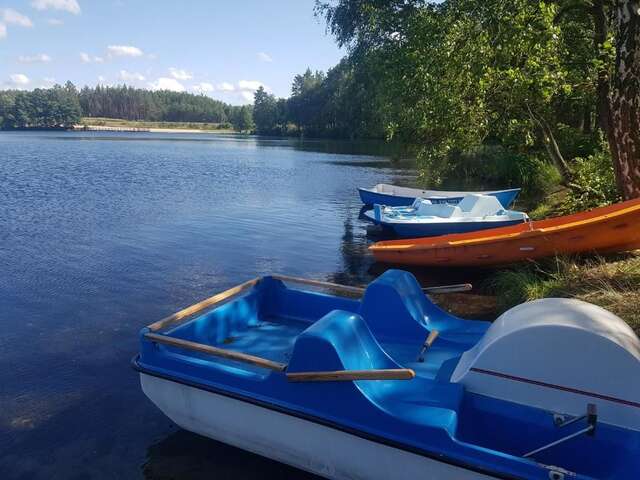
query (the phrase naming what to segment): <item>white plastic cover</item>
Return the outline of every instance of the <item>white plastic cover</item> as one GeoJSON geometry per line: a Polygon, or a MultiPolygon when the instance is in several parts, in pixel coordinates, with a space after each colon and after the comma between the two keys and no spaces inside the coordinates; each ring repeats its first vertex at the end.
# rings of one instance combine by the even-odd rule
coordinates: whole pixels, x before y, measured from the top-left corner
{"type": "Polygon", "coordinates": [[[451,381],[463,384],[468,391],[521,404],[529,405],[551,411],[573,415],[584,415],[588,403],[597,404],[599,421],[640,431],[640,341],[631,328],[617,316],[597,306],[577,300],[552,298],[525,303],[507,311],[494,322],[477,345],[464,353],[451,377],[451,381]]]}

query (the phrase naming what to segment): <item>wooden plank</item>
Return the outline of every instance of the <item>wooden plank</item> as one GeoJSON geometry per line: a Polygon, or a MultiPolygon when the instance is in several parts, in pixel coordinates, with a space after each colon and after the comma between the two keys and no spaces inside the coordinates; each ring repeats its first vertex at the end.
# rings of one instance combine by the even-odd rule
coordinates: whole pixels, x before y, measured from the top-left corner
{"type": "Polygon", "coordinates": [[[158,331],[164,329],[169,326],[177,323],[186,318],[207,308],[224,303],[254,286],[260,281],[260,277],[251,280],[220,293],[213,296],[162,319],[148,326],[151,331],[158,331]]]}
{"type": "Polygon", "coordinates": [[[234,351],[219,348],[182,339],[172,337],[160,334],[150,333],[146,333],[144,337],[154,342],[203,353],[214,356],[251,364],[264,368],[277,371],[284,371],[287,365],[252,355],[234,351]]]}
{"type": "Polygon", "coordinates": [[[330,288],[335,290],[353,294],[361,295],[364,293],[365,289],[361,287],[356,287],[338,284],[335,283],[289,276],[273,274],[272,277],[285,282],[295,283],[319,287],[330,288]]]}
{"type": "Polygon", "coordinates": [[[354,370],[332,371],[323,371],[305,372],[287,373],[287,380],[294,382],[311,382],[334,381],[382,380],[409,380],[415,377],[415,372],[411,369],[379,369],[377,370],[354,370]]]}

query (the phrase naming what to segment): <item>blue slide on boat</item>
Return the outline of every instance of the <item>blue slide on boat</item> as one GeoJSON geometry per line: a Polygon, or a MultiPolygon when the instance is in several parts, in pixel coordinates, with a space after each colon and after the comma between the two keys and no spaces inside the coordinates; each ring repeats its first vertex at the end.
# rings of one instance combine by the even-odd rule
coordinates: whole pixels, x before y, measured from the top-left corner
{"type": "Polygon", "coordinates": [[[473,194],[480,194],[494,196],[497,198],[504,208],[509,208],[514,202],[522,189],[518,188],[492,191],[455,191],[423,190],[386,184],[378,184],[371,188],[358,188],[359,195],[363,204],[369,206],[376,204],[391,206],[411,206],[417,197],[427,199],[434,203],[448,203],[455,204],[462,200],[466,195],[473,194]]]}
{"type": "Polygon", "coordinates": [[[640,478],[640,386],[640,341],[623,321],[603,309],[577,300],[549,299],[524,304],[507,311],[494,323],[459,319],[438,308],[424,293],[411,273],[390,269],[364,289],[273,275],[249,281],[144,328],[141,332],[141,351],[132,364],[140,374],[143,391],[166,415],[183,428],[332,479],[360,478],[413,480],[417,478],[452,479],[502,478],[533,479],[589,479],[640,478]],[[306,290],[289,287],[290,282],[311,285],[306,290]],[[317,291],[322,286],[335,293],[331,295],[317,291]],[[360,300],[334,294],[362,295],[360,300]]]}

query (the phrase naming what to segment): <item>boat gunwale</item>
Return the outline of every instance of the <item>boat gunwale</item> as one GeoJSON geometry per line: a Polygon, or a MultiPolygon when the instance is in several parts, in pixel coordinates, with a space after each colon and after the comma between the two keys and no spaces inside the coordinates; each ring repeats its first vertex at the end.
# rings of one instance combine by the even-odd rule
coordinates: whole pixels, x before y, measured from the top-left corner
{"type": "MultiPolygon", "coordinates": [[[[411,191],[420,192],[426,196],[420,198],[439,197],[459,198],[469,194],[483,194],[487,195],[492,194],[512,192],[520,192],[522,188],[514,187],[516,188],[494,190],[462,191],[434,190],[427,190],[382,183],[384,184],[376,184],[373,188],[361,187],[356,187],[360,190],[372,193],[397,197],[407,198],[411,198],[413,195],[406,195],[411,191]],[[379,191],[377,188],[385,185],[390,187],[402,189],[400,193],[394,193],[379,191]],[[404,193],[401,193],[404,189],[408,191],[404,193]]],[[[413,196],[417,198],[421,196],[413,196]]]]}

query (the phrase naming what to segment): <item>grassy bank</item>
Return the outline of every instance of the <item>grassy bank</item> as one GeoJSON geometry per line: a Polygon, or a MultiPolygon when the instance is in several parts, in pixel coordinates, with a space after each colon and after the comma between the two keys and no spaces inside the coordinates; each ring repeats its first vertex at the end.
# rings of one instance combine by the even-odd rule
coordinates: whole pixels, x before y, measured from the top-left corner
{"type": "Polygon", "coordinates": [[[536,263],[517,265],[511,268],[497,272],[486,281],[484,287],[487,292],[496,296],[497,314],[522,302],[547,297],[567,297],[580,299],[600,306],[616,314],[626,321],[636,332],[640,335],[640,311],[637,307],[640,303],[640,254],[628,254],[611,257],[597,257],[575,258],[559,257],[536,263]]]}
{"type": "Polygon", "coordinates": [[[79,125],[125,128],[161,129],[176,130],[200,130],[210,132],[229,133],[234,131],[229,124],[207,123],[185,122],[165,122],[143,121],[137,121],[99,117],[83,117],[79,125]]]}

